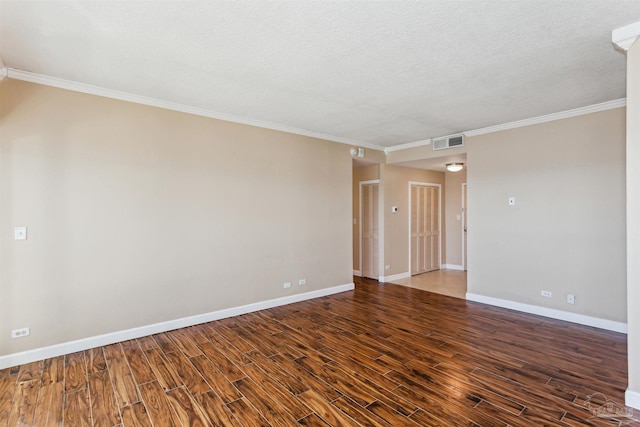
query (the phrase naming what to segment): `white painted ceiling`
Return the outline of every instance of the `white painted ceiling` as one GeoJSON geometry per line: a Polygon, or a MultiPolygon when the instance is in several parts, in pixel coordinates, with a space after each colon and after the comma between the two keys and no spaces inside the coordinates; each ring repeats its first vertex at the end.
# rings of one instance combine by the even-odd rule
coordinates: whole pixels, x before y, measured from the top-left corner
{"type": "Polygon", "coordinates": [[[189,106],[249,121],[257,121],[363,145],[391,146],[544,115],[625,97],[625,56],[611,44],[611,31],[640,20],[640,0],[569,0],[373,2],[282,1],[278,2],[108,1],[0,1],[0,55],[8,67],[189,106]]]}

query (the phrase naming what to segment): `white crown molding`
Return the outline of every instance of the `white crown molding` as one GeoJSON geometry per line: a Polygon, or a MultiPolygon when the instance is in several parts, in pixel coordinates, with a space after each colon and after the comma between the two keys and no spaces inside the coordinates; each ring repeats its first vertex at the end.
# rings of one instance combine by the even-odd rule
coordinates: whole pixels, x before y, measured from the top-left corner
{"type": "Polygon", "coordinates": [[[593,113],[626,106],[626,98],[615,100],[592,105],[574,109],[537,117],[502,124],[464,132],[462,133],[468,137],[481,135],[506,130],[532,125],[573,117],[593,113]]]}
{"type": "MultiPolygon", "coordinates": [[[[626,106],[626,98],[615,100],[555,113],[492,126],[487,127],[450,135],[450,136],[459,135],[463,135],[466,137],[470,137],[512,129],[578,116],[626,106]]],[[[429,145],[435,139],[440,139],[438,138],[427,139],[388,147],[384,149],[385,154],[392,152],[429,145]]]]}
{"type": "Polygon", "coordinates": [[[625,323],[569,312],[549,308],[490,297],[471,293],[466,293],[466,300],[513,310],[542,316],[565,321],[612,331],[627,334],[627,324],[625,323]]]}
{"type": "Polygon", "coordinates": [[[384,147],[369,143],[303,129],[226,114],[204,109],[128,93],[43,75],[15,69],[8,68],[8,78],[25,81],[68,90],[114,99],[150,106],[221,120],[309,137],[321,139],[357,147],[362,147],[374,150],[384,151],[384,147]]]}
{"type": "Polygon", "coordinates": [[[640,36],[640,21],[617,29],[612,30],[612,42],[619,47],[625,51],[629,49],[640,36]]]}
{"type": "Polygon", "coordinates": [[[355,287],[354,283],[347,284],[255,303],[188,317],[100,335],[12,354],[0,356],[0,369],[3,369],[53,357],[128,340],[217,320],[241,315],[257,311],[335,294],[353,290],[355,287]]]}
{"type": "MultiPolygon", "coordinates": [[[[83,93],[176,111],[226,121],[278,131],[336,142],[352,146],[367,148],[387,153],[413,148],[430,145],[433,139],[427,139],[386,147],[312,131],[220,113],[204,109],[118,91],[29,72],[6,67],[0,70],[0,81],[5,77],[83,93]]],[[[577,116],[626,106],[625,98],[532,118],[507,123],[459,133],[454,135],[475,136],[577,116]]],[[[633,24],[619,30],[637,25],[633,24]]]]}

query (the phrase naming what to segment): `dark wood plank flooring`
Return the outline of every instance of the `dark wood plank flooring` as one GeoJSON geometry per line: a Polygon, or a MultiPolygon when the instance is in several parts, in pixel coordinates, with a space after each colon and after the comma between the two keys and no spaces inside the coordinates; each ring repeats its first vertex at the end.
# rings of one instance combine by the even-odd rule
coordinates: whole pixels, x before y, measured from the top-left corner
{"type": "Polygon", "coordinates": [[[356,279],[356,291],[285,306],[75,353],[0,371],[0,426],[247,426],[417,426],[477,426],[583,426],[640,425],[640,412],[623,406],[626,383],[626,339],[624,335],[514,312],[405,287],[356,279]]]}

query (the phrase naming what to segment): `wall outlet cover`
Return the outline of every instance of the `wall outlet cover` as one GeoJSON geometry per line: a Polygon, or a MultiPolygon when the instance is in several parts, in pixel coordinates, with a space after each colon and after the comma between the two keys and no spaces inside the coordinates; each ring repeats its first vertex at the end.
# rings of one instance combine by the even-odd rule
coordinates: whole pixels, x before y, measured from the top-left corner
{"type": "Polygon", "coordinates": [[[25,337],[30,335],[30,329],[28,328],[22,328],[20,329],[12,330],[12,338],[18,338],[25,337]]]}

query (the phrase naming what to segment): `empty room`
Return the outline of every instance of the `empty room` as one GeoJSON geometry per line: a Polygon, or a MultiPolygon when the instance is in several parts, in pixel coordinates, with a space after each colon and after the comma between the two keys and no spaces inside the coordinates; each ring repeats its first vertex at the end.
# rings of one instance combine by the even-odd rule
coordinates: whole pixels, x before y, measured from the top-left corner
{"type": "Polygon", "coordinates": [[[487,426],[640,426],[640,140],[640,0],[541,1],[254,1],[0,1],[0,426],[487,426]]]}

